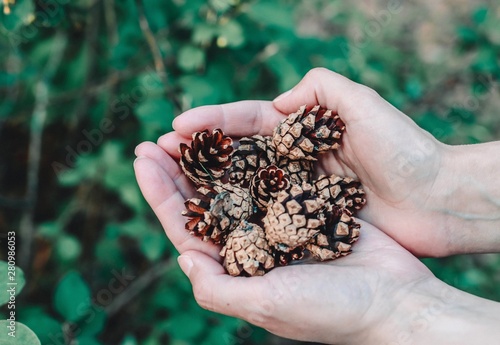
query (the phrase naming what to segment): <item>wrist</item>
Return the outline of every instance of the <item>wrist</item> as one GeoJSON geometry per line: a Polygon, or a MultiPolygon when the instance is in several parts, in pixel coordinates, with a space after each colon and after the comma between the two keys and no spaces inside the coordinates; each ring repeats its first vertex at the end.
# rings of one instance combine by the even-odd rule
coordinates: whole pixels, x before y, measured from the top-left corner
{"type": "Polygon", "coordinates": [[[368,343],[393,345],[445,344],[455,345],[466,344],[494,344],[500,337],[500,332],[497,327],[500,321],[500,304],[471,295],[456,289],[434,278],[430,278],[415,285],[407,293],[407,297],[402,299],[384,325],[379,328],[377,341],[367,342],[368,343]]]}
{"type": "Polygon", "coordinates": [[[492,143],[463,146],[446,146],[443,158],[443,168],[433,190],[433,210],[439,214],[439,225],[446,237],[448,255],[466,253],[500,252],[500,184],[497,177],[500,170],[500,161],[497,154],[500,150],[500,142],[492,143]]]}

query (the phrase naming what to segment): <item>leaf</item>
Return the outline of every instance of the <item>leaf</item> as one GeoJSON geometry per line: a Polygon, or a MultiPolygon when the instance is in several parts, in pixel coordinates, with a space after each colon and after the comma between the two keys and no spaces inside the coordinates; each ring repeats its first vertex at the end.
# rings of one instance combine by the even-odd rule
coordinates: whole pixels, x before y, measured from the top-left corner
{"type": "Polygon", "coordinates": [[[124,341],[120,344],[123,345],[138,345],[138,344],[135,338],[131,335],[127,335],[123,340],[124,341]]]}
{"type": "Polygon", "coordinates": [[[34,11],[35,9],[33,0],[18,0],[15,4],[10,6],[11,8],[11,14],[0,14],[2,19],[2,23],[5,28],[10,31],[15,31],[19,29],[24,25],[29,25],[34,19],[34,11]]]}
{"type": "Polygon", "coordinates": [[[183,70],[188,71],[192,71],[198,69],[203,66],[205,59],[205,55],[204,51],[199,48],[189,45],[188,46],[184,46],[180,49],[177,61],[179,65],[183,70]]]}
{"type": "Polygon", "coordinates": [[[165,330],[170,334],[173,339],[184,340],[192,340],[199,336],[205,329],[206,325],[207,327],[206,319],[197,313],[178,313],[166,323],[165,330]]]}
{"type": "Polygon", "coordinates": [[[41,345],[40,341],[37,337],[33,331],[23,324],[18,322],[14,322],[14,326],[9,320],[0,320],[0,344],[4,345],[41,345]],[[14,336],[8,334],[10,334],[16,335],[14,336]]]}
{"type": "Polygon", "coordinates": [[[56,341],[54,340],[64,338],[64,337],[61,325],[58,321],[46,314],[42,309],[43,308],[36,307],[32,308],[23,308],[22,317],[21,321],[28,327],[37,335],[39,339],[42,344],[52,344],[56,341]]]}
{"type": "Polygon", "coordinates": [[[149,232],[144,235],[141,240],[140,245],[141,250],[144,255],[151,261],[155,261],[159,259],[163,254],[166,248],[166,238],[163,232],[156,231],[158,232],[149,232]]]}
{"type": "Polygon", "coordinates": [[[55,308],[65,320],[75,322],[87,314],[91,306],[91,295],[90,290],[86,282],[84,281],[79,273],[75,271],[69,271],[60,281],[55,290],[54,305],[55,308]]]}
{"type": "Polygon", "coordinates": [[[170,102],[163,98],[149,98],[149,96],[146,100],[138,105],[135,110],[141,123],[146,127],[150,127],[161,130],[166,132],[171,130],[171,121],[173,118],[173,107],[170,102]]]}
{"type": "Polygon", "coordinates": [[[473,13],[472,17],[473,21],[477,24],[482,24],[486,19],[489,11],[487,7],[480,7],[473,13]]]}
{"type": "Polygon", "coordinates": [[[56,244],[55,249],[57,258],[63,261],[69,261],[76,260],[80,255],[82,250],[81,245],[77,238],[73,236],[64,234],[58,238],[56,244]]]}
{"type": "Polygon", "coordinates": [[[107,316],[104,311],[100,309],[94,308],[90,314],[82,321],[80,325],[82,330],[82,335],[90,338],[95,336],[99,334],[104,328],[106,322],[107,316]]]}
{"type": "Polygon", "coordinates": [[[218,43],[220,46],[222,41],[222,46],[227,46],[236,48],[242,46],[245,41],[244,32],[242,26],[236,21],[232,20],[219,27],[219,34],[218,43]]]}
{"type": "Polygon", "coordinates": [[[94,337],[88,336],[80,336],[76,339],[78,340],[77,344],[80,345],[101,345],[101,342],[100,342],[96,339],[94,337]]]}
{"type": "Polygon", "coordinates": [[[414,100],[418,100],[422,95],[422,86],[420,82],[417,78],[410,78],[407,82],[405,86],[406,93],[407,93],[410,98],[414,100]]]}
{"type": "Polygon", "coordinates": [[[25,279],[23,271],[19,267],[11,265],[4,261],[0,261],[0,275],[1,279],[0,290],[0,306],[6,304],[12,296],[10,290],[11,288],[15,295],[19,294],[23,288],[25,284],[25,279]],[[15,269],[10,269],[13,267],[15,269]]]}
{"type": "Polygon", "coordinates": [[[249,12],[249,16],[257,22],[269,26],[293,31],[295,27],[295,22],[293,16],[293,6],[284,6],[276,2],[271,1],[262,1],[254,2],[250,7],[249,12]]]}

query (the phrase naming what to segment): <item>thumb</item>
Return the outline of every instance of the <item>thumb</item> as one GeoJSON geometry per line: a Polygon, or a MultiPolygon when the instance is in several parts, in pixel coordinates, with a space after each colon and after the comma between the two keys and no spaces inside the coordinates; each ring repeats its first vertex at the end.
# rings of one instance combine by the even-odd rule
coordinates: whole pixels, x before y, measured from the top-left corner
{"type": "Polygon", "coordinates": [[[263,277],[254,277],[250,278],[242,277],[232,277],[227,274],[219,262],[204,253],[196,251],[187,251],[178,257],[178,262],[182,270],[188,277],[193,287],[193,293],[197,302],[202,308],[224,314],[241,318],[247,317],[252,305],[259,300],[258,292],[263,290],[262,285],[264,281],[263,277]]]}
{"type": "Polygon", "coordinates": [[[276,109],[285,114],[293,113],[301,106],[305,104],[312,106],[317,104],[330,110],[339,115],[346,124],[364,118],[374,110],[389,106],[378,94],[369,88],[360,84],[354,82],[339,74],[324,68],[315,68],[308,72],[300,82],[292,89],[277,97],[273,102],[276,109]]]}

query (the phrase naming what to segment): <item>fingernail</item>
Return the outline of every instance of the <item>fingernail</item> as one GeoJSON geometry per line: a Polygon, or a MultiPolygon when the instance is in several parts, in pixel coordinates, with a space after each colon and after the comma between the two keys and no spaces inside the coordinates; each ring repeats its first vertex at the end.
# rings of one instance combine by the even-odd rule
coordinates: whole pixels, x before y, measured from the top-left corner
{"type": "Polygon", "coordinates": [[[181,269],[184,273],[185,275],[189,277],[190,272],[193,266],[193,264],[192,260],[189,256],[185,255],[181,255],[177,258],[178,264],[179,264],[181,269]]]}
{"type": "Polygon", "coordinates": [[[145,156],[137,156],[133,163],[134,166],[138,160],[143,159],[148,157],[145,156]]]}
{"type": "Polygon", "coordinates": [[[293,89],[289,90],[283,93],[274,99],[273,102],[277,102],[282,100],[288,96],[292,93],[293,89]]]}

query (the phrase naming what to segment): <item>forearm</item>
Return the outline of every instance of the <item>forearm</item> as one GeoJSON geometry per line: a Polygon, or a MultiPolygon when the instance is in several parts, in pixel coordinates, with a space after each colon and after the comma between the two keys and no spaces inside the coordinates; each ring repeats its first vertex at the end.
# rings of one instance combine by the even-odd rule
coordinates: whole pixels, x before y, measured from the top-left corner
{"type": "Polygon", "coordinates": [[[497,344],[500,337],[500,304],[471,295],[451,287],[442,282],[435,279],[430,284],[426,283],[419,286],[400,305],[395,311],[387,328],[380,330],[385,332],[385,340],[380,344],[395,345],[410,344],[414,345],[425,344],[455,345],[468,344],[497,344]]]}
{"type": "Polygon", "coordinates": [[[500,252],[500,141],[490,143],[465,146],[449,146],[445,166],[436,184],[436,192],[439,196],[435,200],[435,208],[442,216],[442,226],[445,230],[449,241],[449,254],[465,253],[500,252]]]}

